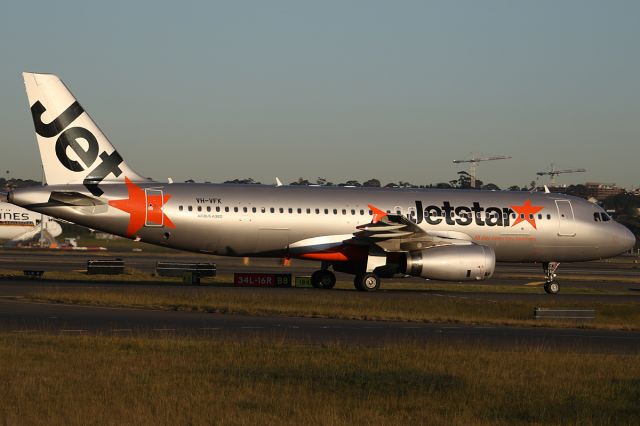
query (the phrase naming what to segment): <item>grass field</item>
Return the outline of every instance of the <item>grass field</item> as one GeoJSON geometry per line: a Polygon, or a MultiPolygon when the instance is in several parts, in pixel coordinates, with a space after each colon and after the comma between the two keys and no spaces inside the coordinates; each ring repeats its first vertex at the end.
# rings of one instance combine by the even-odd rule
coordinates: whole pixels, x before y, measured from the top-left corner
{"type": "Polygon", "coordinates": [[[242,314],[250,315],[316,317],[368,320],[385,320],[471,324],[527,326],[582,327],[628,330],[640,330],[640,303],[567,302],[552,298],[545,302],[517,300],[492,300],[488,298],[472,298],[444,296],[420,292],[409,292],[394,294],[365,294],[353,291],[327,291],[312,289],[252,289],[248,292],[241,289],[227,288],[169,287],[141,288],[124,286],[116,289],[108,289],[97,287],[81,288],[56,288],[35,291],[27,297],[32,300],[49,302],[171,310],[242,314]],[[594,321],[578,323],[574,320],[560,321],[533,320],[534,307],[596,309],[597,315],[594,321]]]}
{"type": "Polygon", "coordinates": [[[204,339],[89,336],[59,336],[0,334],[0,424],[104,424],[218,424],[239,425],[272,424],[311,425],[436,424],[459,425],[542,424],[638,424],[640,419],[640,355],[587,354],[516,348],[498,351],[478,345],[419,345],[411,342],[380,347],[333,345],[308,345],[263,339],[236,341],[219,338],[204,339]]]}

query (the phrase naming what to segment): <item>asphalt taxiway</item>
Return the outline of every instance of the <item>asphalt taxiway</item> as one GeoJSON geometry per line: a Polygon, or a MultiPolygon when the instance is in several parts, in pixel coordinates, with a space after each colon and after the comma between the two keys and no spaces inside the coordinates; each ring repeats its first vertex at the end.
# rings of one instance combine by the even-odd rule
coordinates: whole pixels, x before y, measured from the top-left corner
{"type": "Polygon", "coordinates": [[[97,333],[104,335],[136,335],[223,336],[239,338],[267,337],[294,340],[309,343],[337,343],[375,345],[408,342],[428,344],[442,342],[459,342],[485,344],[495,346],[548,348],[600,352],[635,353],[640,349],[640,333],[620,331],[526,327],[504,327],[414,323],[385,321],[363,321],[316,318],[256,317],[217,314],[69,305],[31,302],[9,299],[0,299],[0,329],[6,332],[19,333],[45,332],[62,335],[72,334],[97,333]]]}
{"type": "MultiPolygon", "coordinates": [[[[410,341],[427,344],[437,342],[475,342],[501,346],[565,348],[580,351],[617,352],[633,353],[640,350],[640,332],[557,328],[484,326],[376,321],[341,320],[321,318],[259,317],[234,315],[72,305],[34,302],[27,300],[30,292],[55,288],[99,288],[120,291],[130,288],[156,289],[161,286],[179,288],[183,291],[221,291],[221,286],[186,287],[177,283],[141,282],[81,282],[0,278],[0,331],[17,333],[46,332],[60,335],[90,333],[117,335],[131,335],[230,336],[236,338],[267,336],[313,343],[381,344],[410,341]]],[[[345,296],[396,298],[441,297],[482,300],[490,303],[499,300],[549,301],[549,297],[568,302],[640,303],[640,272],[633,261],[619,262],[592,262],[567,265],[563,273],[590,276],[607,276],[607,283],[587,279],[583,283],[571,281],[565,285],[615,289],[616,294],[572,294],[546,295],[542,290],[538,293],[459,292],[455,290],[455,283],[446,291],[428,289],[428,282],[416,279],[413,288],[393,288],[394,280],[385,280],[382,292],[364,295],[351,290],[332,290],[345,292],[345,296]]],[[[93,253],[52,253],[5,251],[0,254],[0,269],[33,269],[49,271],[85,270],[87,259],[98,257],[93,253]]],[[[216,262],[220,275],[240,271],[287,272],[297,275],[308,275],[318,267],[316,262],[294,261],[290,268],[270,259],[252,259],[246,266],[241,259],[188,255],[180,255],[180,262],[216,262]]],[[[498,264],[496,278],[487,282],[521,286],[531,279],[526,277],[504,278],[516,274],[539,274],[539,265],[498,264]]],[[[154,270],[156,260],[166,260],[168,256],[150,253],[109,255],[124,258],[127,266],[149,272],[154,270]]],[[[268,289],[232,288],[239,292],[270,292],[323,291],[312,289],[268,289]]]]}

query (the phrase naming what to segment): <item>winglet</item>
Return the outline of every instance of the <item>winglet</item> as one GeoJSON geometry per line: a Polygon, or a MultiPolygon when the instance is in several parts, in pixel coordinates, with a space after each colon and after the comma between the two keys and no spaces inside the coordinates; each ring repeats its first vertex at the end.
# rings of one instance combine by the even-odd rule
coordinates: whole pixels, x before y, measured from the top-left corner
{"type": "Polygon", "coordinates": [[[276,179],[276,187],[284,186],[283,185],[281,181],[278,177],[274,178],[276,179]]]}
{"type": "Polygon", "coordinates": [[[373,212],[373,216],[372,223],[377,223],[385,217],[387,216],[387,213],[370,204],[368,206],[371,211],[373,212]]]}
{"type": "Polygon", "coordinates": [[[545,193],[549,193],[551,192],[547,186],[548,185],[544,185],[544,187],[545,193]]]}

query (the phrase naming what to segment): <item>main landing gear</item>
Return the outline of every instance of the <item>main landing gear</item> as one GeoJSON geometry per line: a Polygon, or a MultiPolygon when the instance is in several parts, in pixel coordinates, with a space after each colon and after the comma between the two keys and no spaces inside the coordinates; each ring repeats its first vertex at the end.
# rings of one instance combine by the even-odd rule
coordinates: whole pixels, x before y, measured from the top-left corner
{"type": "Polygon", "coordinates": [[[559,262],[544,262],[543,265],[543,269],[545,274],[546,280],[544,287],[545,292],[549,294],[557,294],[560,288],[559,284],[556,280],[557,274],[555,273],[560,264],[559,262]]]}
{"type": "Polygon", "coordinates": [[[322,269],[314,272],[311,276],[311,283],[314,288],[326,289],[330,289],[334,287],[336,282],[336,278],[335,274],[327,269],[322,269]]]}
{"type": "Polygon", "coordinates": [[[381,281],[379,276],[374,273],[357,274],[354,279],[354,284],[355,288],[359,291],[375,291],[379,289],[381,281]]]}

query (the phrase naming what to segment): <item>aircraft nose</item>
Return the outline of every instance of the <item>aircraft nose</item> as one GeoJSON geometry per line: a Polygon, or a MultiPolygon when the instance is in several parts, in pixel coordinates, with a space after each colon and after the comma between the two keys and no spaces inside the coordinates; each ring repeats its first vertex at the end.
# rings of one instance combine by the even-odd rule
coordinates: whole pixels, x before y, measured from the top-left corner
{"type": "Polygon", "coordinates": [[[634,247],[636,243],[636,237],[629,229],[622,225],[618,224],[617,235],[621,250],[628,251],[634,247]]]}

